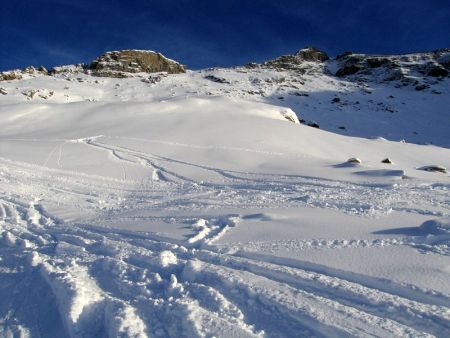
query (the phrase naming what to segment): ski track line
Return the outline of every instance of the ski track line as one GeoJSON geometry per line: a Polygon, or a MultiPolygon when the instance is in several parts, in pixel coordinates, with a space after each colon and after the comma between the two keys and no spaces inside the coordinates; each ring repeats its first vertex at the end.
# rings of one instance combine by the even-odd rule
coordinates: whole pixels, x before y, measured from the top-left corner
{"type": "MultiPolygon", "coordinates": [[[[229,174],[222,170],[169,159],[157,156],[162,160],[173,161],[181,164],[190,165],[219,174],[226,179],[236,180],[246,182],[245,184],[240,186],[231,181],[226,184],[206,183],[198,182],[169,170],[157,164],[146,154],[125,148],[109,145],[88,140],[88,144],[108,149],[110,151],[117,150],[122,151],[130,155],[147,162],[152,167],[168,175],[184,182],[202,186],[208,188],[216,189],[233,187],[233,189],[242,190],[254,189],[267,191],[269,183],[272,192],[278,190],[282,191],[285,195],[289,195],[285,190],[286,185],[293,184],[302,188],[309,187],[314,191],[319,188],[332,189],[338,189],[340,193],[342,188],[352,190],[348,192],[354,193],[354,189],[367,190],[357,196],[368,196],[373,195],[373,184],[366,188],[364,184],[360,185],[342,182],[334,182],[311,178],[295,177],[301,181],[284,181],[282,175],[280,181],[269,180],[265,179],[261,180],[255,179],[256,173],[248,177],[240,177],[233,174],[229,174]]],[[[390,207],[384,212],[390,212],[390,210],[403,211],[412,211],[414,212],[433,215],[433,212],[427,211],[423,211],[418,209],[414,210],[408,208],[396,206],[391,207],[392,203],[392,199],[399,199],[402,194],[396,189],[389,186],[385,188],[381,187],[375,189],[376,193],[381,194],[385,193],[386,197],[380,198],[380,201],[390,207]],[[393,196],[388,196],[393,192],[397,193],[393,196]]],[[[328,196],[322,192],[311,202],[312,206],[325,207],[336,209],[341,209],[333,204],[337,200],[335,196],[328,196]]],[[[438,200],[431,200],[432,205],[437,205],[448,206],[448,202],[444,194],[442,203],[438,200]]],[[[350,213],[360,213],[356,208],[350,207],[343,209],[350,213]]],[[[373,213],[377,213],[377,208],[374,209],[369,205],[366,212],[373,213]]],[[[404,187],[403,192],[415,195],[414,188],[411,192],[404,187]]],[[[355,201],[354,205],[365,205],[360,201],[355,201]]]]}
{"type": "MultiPolygon", "coordinates": [[[[142,305],[135,304],[131,311],[146,318],[167,306],[189,317],[189,311],[205,311],[197,304],[203,300],[188,299],[187,291],[192,283],[212,288],[236,304],[242,313],[255,321],[251,324],[241,323],[242,328],[256,327],[256,331],[249,331],[254,334],[264,329],[265,321],[258,321],[256,314],[261,309],[279,326],[265,328],[268,333],[304,333],[328,336],[341,330],[343,334],[365,334],[423,336],[425,331],[417,331],[412,327],[439,333],[448,317],[439,319],[449,309],[430,308],[426,305],[369,289],[360,285],[323,275],[261,262],[200,250],[191,250],[175,244],[128,238],[122,234],[108,233],[107,229],[99,234],[90,227],[79,227],[75,225],[55,226],[55,222],[35,222],[39,217],[46,218],[31,202],[28,209],[38,214],[28,222],[22,215],[25,229],[34,225],[50,224],[47,230],[56,241],[54,256],[80,259],[91,266],[91,270],[85,270],[76,264],[55,269],[55,262],[51,254],[43,264],[49,272],[46,278],[56,295],[69,288],[75,290],[74,299],[80,298],[76,280],[69,286],[64,286],[68,277],[61,281],[59,277],[52,278],[54,270],[58,275],[74,276],[71,272],[74,268],[82,280],[94,277],[95,284],[88,288],[89,298],[101,307],[100,313],[110,306],[105,305],[105,290],[98,285],[106,287],[106,283],[108,268],[101,275],[95,267],[103,261],[123,262],[125,269],[155,271],[152,277],[159,286],[150,288],[148,292],[163,301],[149,313],[144,312],[142,305]],[[382,311],[378,306],[391,307],[392,317],[397,317],[400,322],[378,316],[382,311]],[[178,294],[175,304],[164,302],[178,294]],[[145,243],[145,248],[136,244],[141,241],[145,243]],[[242,303],[247,297],[250,303],[242,303]],[[335,293],[326,290],[331,288],[335,293]]],[[[121,275],[113,278],[116,289],[109,287],[108,292],[118,299],[127,299],[121,275]]],[[[68,306],[62,313],[77,311],[69,323],[70,334],[75,336],[86,328],[78,328],[78,319],[83,313],[68,306]]],[[[179,333],[188,326],[195,331],[195,322],[185,322],[183,328],[174,328],[172,332],[163,331],[167,334],[179,333]]],[[[160,327],[168,318],[161,317],[156,327],[160,327]]],[[[130,290],[128,296],[136,293],[130,290]]]]}
{"type": "MultiPolygon", "coordinates": [[[[166,171],[167,175],[175,175],[183,182],[191,185],[182,188],[195,189],[208,189],[212,191],[221,191],[225,198],[220,198],[220,202],[249,207],[257,206],[262,203],[275,202],[281,205],[291,204],[296,205],[301,204],[312,207],[323,207],[333,209],[339,209],[351,214],[383,214],[391,212],[392,210],[413,212],[430,215],[437,215],[433,210],[437,207],[449,209],[447,194],[448,190],[446,186],[440,188],[431,186],[380,187],[376,188],[341,182],[329,182],[321,180],[298,177],[293,183],[291,178],[287,181],[281,176],[275,180],[273,176],[269,179],[255,179],[255,175],[237,180],[245,184],[230,181],[226,184],[213,184],[197,182],[174,173],[166,171]],[[412,201],[420,199],[423,209],[411,208],[403,202],[405,193],[409,194],[412,201]],[[359,191],[359,200],[353,200],[355,191],[359,191]],[[355,208],[356,204],[360,207],[355,208]]],[[[48,172],[74,175],[76,177],[93,179],[97,176],[50,170],[45,170],[48,172]]],[[[166,202],[160,204],[170,208],[176,201],[172,200],[168,206],[166,202]]],[[[103,178],[101,181],[107,181],[116,182],[121,180],[103,178]]],[[[214,205],[215,201],[210,198],[207,203],[214,205]]],[[[164,168],[159,165],[158,170],[165,172],[164,168]]],[[[28,165],[30,167],[36,168],[36,166],[28,165]]],[[[174,186],[175,190],[180,188],[174,186]]],[[[161,183],[171,183],[162,181],[161,183]]],[[[184,199],[179,199],[180,203],[184,199]]],[[[445,213],[450,214],[450,210],[445,213]]]]}
{"type": "MultiPolygon", "coordinates": [[[[113,219],[123,211],[120,200],[122,195],[139,207],[161,210],[166,206],[179,209],[185,204],[190,207],[192,196],[203,199],[208,206],[225,201],[224,196],[231,196],[230,205],[242,205],[240,200],[233,200],[236,195],[276,194],[280,190],[280,197],[290,191],[303,193],[307,178],[280,177],[276,182],[271,176],[239,175],[227,179],[236,184],[228,187],[220,184],[200,186],[195,182],[185,182],[183,177],[152,164],[150,156],[121,149],[104,149],[134,158],[184,184],[179,185],[168,182],[156,182],[151,191],[132,189],[119,180],[96,181],[95,177],[2,160],[2,182],[15,188],[15,194],[0,193],[0,270],[23,271],[34,284],[49,288],[49,298],[55,305],[49,310],[58,312],[64,325],[65,335],[75,337],[104,332],[112,336],[143,337],[147,335],[170,337],[189,336],[219,336],[225,332],[233,332],[238,336],[258,337],[263,336],[399,336],[422,337],[432,335],[445,337],[449,331],[450,313],[449,298],[406,286],[296,261],[237,251],[231,247],[222,251],[211,244],[240,221],[238,215],[226,215],[201,220],[195,217],[188,218],[195,234],[184,241],[173,241],[150,234],[136,233],[77,222],[64,223],[48,213],[40,202],[42,198],[58,202],[62,196],[66,203],[81,203],[88,208],[107,208],[104,215],[95,211],[99,220],[106,217],[113,219]],[[8,265],[13,261],[20,265],[14,268],[8,265]],[[161,202],[161,192],[169,196],[161,202]],[[53,173],[65,173],[60,178],[53,173]],[[56,178],[49,182],[48,175],[56,178]],[[36,188],[30,192],[29,184],[36,188]]],[[[334,183],[316,179],[308,182],[307,188],[320,194],[329,188],[331,195],[346,189],[367,189],[363,186],[340,182],[334,183]]],[[[24,308],[14,308],[17,313],[7,320],[7,329],[18,331],[20,314],[26,317],[24,308]]],[[[414,191],[418,199],[428,195],[428,187],[418,187],[414,191]]],[[[24,298],[33,291],[19,285],[24,298]]],[[[433,190],[433,203],[438,203],[441,195],[433,190]]],[[[445,200],[446,187],[435,187],[442,195],[445,200]]],[[[378,245],[362,241],[347,245],[378,245]]],[[[277,197],[272,200],[282,204],[287,200],[277,197]]],[[[378,187],[381,200],[386,187],[378,187]]],[[[341,208],[349,203],[344,200],[336,204],[341,208]]],[[[393,242],[388,245],[409,245],[393,242]]],[[[333,242],[324,244],[333,248],[333,242]]],[[[37,330],[34,325],[29,330],[37,330]]]]}

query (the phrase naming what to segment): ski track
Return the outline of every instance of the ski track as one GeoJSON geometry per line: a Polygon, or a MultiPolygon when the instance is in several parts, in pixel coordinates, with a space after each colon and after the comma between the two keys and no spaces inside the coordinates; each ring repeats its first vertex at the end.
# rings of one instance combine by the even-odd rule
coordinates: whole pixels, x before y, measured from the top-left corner
{"type": "MultiPolygon", "coordinates": [[[[336,208],[351,214],[373,215],[390,212],[388,205],[395,209],[433,215],[436,205],[448,211],[447,199],[448,187],[444,185],[422,186],[401,185],[377,187],[291,176],[275,176],[231,172],[203,167],[223,176],[224,183],[200,183],[169,170],[163,165],[171,160],[124,148],[106,145],[91,138],[82,142],[109,152],[119,161],[131,162],[160,172],[149,190],[143,182],[133,189],[125,182],[0,160],[1,184],[14,187],[15,195],[0,193],[0,274],[29,276],[17,287],[23,298],[36,299],[30,284],[45,291],[49,308],[41,314],[13,298],[5,300],[5,306],[15,307],[15,312],[1,319],[0,335],[28,333],[35,335],[42,334],[43,327],[27,321],[31,310],[39,322],[50,311],[57,312],[62,324],[55,326],[56,336],[82,337],[99,335],[135,337],[157,336],[164,337],[201,337],[220,336],[225,332],[241,337],[316,336],[446,337],[450,334],[450,295],[438,294],[404,285],[389,284],[366,276],[362,278],[314,266],[295,266],[286,260],[270,261],[260,257],[240,254],[240,245],[222,249],[211,245],[225,233],[239,224],[239,215],[227,215],[210,219],[194,218],[179,220],[191,225],[194,234],[183,242],[177,242],[152,235],[99,227],[89,219],[90,210],[104,219],[115,219],[132,200],[135,209],[169,210],[200,207],[238,206],[257,207],[262,202],[275,206],[289,205],[336,208]],[[65,223],[50,215],[41,204],[42,200],[74,205],[86,209],[86,220],[65,223]],[[421,209],[411,209],[406,202],[410,198],[421,201],[421,209]],[[358,210],[352,196],[365,200],[368,205],[358,210]]],[[[380,240],[324,239],[280,241],[253,244],[264,251],[281,247],[335,249],[350,247],[368,247],[390,245],[410,245],[424,251],[432,251],[437,247],[431,243],[417,243],[418,239],[386,239],[380,240]]],[[[59,165],[64,142],[52,150],[48,158],[59,148],[59,165]]],[[[245,243],[246,249],[252,252],[252,243],[245,243]]]]}
{"type": "MultiPolygon", "coordinates": [[[[192,209],[192,195],[205,195],[205,205],[214,208],[214,197],[233,206],[233,200],[247,190],[254,196],[283,191],[271,202],[286,203],[289,199],[277,199],[288,193],[294,194],[301,187],[327,194],[342,194],[342,189],[369,191],[364,185],[325,181],[312,183],[301,177],[265,178],[261,176],[234,173],[223,176],[231,183],[202,185],[165,169],[161,162],[165,160],[122,149],[108,149],[120,161],[144,162],[151,169],[158,169],[167,179],[153,182],[151,193],[143,187],[133,190],[121,189],[121,182],[99,181],[95,178],[69,173],[57,175],[51,183],[44,178],[53,172],[40,167],[31,167],[18,163],[1,163],[2,182],[16,187],[16,195],[0,195],[1,270],[19,274],[30,270],[28,284],[18,286],[25,296],[33,292],[28,285],[36,285],[46,291],[61,322],[58,327],[62,336],[90,336],[104,332],[111,336],[143,337],[148,336],[175,337],[188,336],[207,337],[229,332],[242,337],[279,336],[407,336],[411,337],[446,336],[450,329],[450,296],[434,294],[403,285],[387,285],[370,277],[360,280],[342,272],[336,273],[311,266],[305,268],[289,265],[286,261],[274,262],[239,255],[238,249],[216,250],[211,244],[231,228],[239,225],[239,215],[230,215],[208,219],[189,219],[194,234],[181,244],[153,236],[93,226],[85,222],[64,223],[48,214],[41,205],[40,200],[65,198],[64,203],[75,201],[88,209],[105,210],[105,217],[112,217],[123,210],[122,198],[132,196],[138,208],[140,203],[156,210],[167,206],[179,208],[186,203],[192,209]],[[164,201],[151,201],[160,199],[158,187],[170,197],[164,201]],[[34,181],[34,196],[28,195],[27,184],[34,181]],[[17,272],[13,262],[18,256],[22,265],[17,272]],[[180,189],[189,196],[180,199],[180,189]]],[[[367,241],[346,239],[275,242],[269,245],[292,246],[296,249],[311,248],[335,248],[414,244],[401,239],[367,241]]],[[[45,328],[30,324],[25,328],[19,321],[30,311],[20,306],[16,313],[2,319],[3,333],[28,332],[45,335],[45,328]]],[[[379,194],[377,202],[381,203],[387,193],[404,193],[410,189],[420,198],[426,196],[428,187],[421,186],[405,189],[394,187],[369,188],[379,194]]],[[[433,203],[439,203],[439,190],[445,199],[446,186],[433,186],[433,203]]],[[[335,203],[344,210],[351,201],[340,200],[335,203]]],[[[372,205],[362,212],[369,214],[371,209],[383,210],[383,206],[372,205]]],[[[431,213],[425,201],[418,213],[431,213]]],[[[398,204],[405,203],[405,196],[398,204]]]]}
{"type": "Polygon", "coordinates": [[[381,186],[358,184],[307,177],[234,172],[185,162],[155,155],[151,155],[130,149],[98,142],[97,139],[87,139],[86,144],[110,151],[117,158],[124,161],[131,161],[117,154],[122,153],[135,159],[135,162],[161,173],[164,180],[173,183],[191,184],[195,190],[199,187],[208,188],[219,191],[220,197],[226,197],[225,201],[221,199],[222,204],[239,198],[239,205],[248,201],[255,205],[267,204],[269,202],[286,205],[293,204],[303,204],[309,206],[342,210],[351,214],[384,214],[393,211],[406,211],[429,215],[443,216],[442,212],[434,211],[439,207],[448,210],[448,195],[449,186],[441,184],[429,185],[415,185],[406,183],[381,186]],[[212,172],[222,177],[223,184],[198,182],[168,169],[159,162],[175,163],[194,167],[212,172]],[[421,209],[413,208],[404,204],[408,199],[417,200],[422,198],[429,191],[426,197],[421,203],[427,205],[421,209]]]}
{"type": "MultiPolygon", "coordinates": [[[[111,229],[100,230],[90,226],[74,224],[61,225],[39,213],[40,224],[45,227],[45,238],[41,238],[42,229],[35,227],[36,222],[27,220],[23,206],[2,200],[3,207],[13,208],[12,214],[16,213],[16,222],[3,224],[2,244],[8,247],[7,254],[23,254],[29,268],[38,269],[41,277],[52,289],[69,335],[74,336],[105,330],[104,321],[141,323],[128,329],[143,329],[136,336],[147,334],[177,336],[192,332],[202,336],[213,332],[201,332],[202,326],[197,322],[198,316],[191,313],[200,311],[206,317],[227,319],[220,325],[235,325],[251,337],[265,333],[271,336],[287,336],[301,332],[308,335],[319,336],[339,335],[426,336],[425,332],[437,335],[449,329],[449,312],[448,307],[431,303],[423,303],[330,275],[236,256],[217,253],[206,249],[195,249],[168,242],[156,241],[144,235],[126,236],[124,232],[116,232],[111,229]],[[179,323],[175,322],[167,327],[168,316],[178,316],[185,319],[179,323]],[[210,293],[217,304],[212,304],[205,299],[203,292],[210,293]],[[264,317],[272,319],[267,326],[264,317]],[[263,311],[262,318],[256,315],[263,311]]],[[[119,323],[113,326],[126,331],[119,323]]],[[[29,210],[38,210],[30,204],[29,210]]]]}

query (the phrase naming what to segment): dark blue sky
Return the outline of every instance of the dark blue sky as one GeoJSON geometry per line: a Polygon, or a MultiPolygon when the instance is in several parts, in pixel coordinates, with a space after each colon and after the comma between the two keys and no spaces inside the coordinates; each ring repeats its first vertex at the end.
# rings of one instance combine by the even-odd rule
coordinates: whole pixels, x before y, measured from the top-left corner
{"type": "Polygon", "coordinates": [[[0,70],[24,67],[31,64],[49,66],[81,62],[88,62],[105,51],[130,48],[157,50],[193,69],[214,66],[228,66],[269,59],[283,54],[292,53],[307,45],[318,46],[333,55],[349,50],[370,53],[383,53],[388,54],[431,50],[450,46],[450,0],[312,0],[285,1],[249,0],[75,0],[4,0],[0,7],[0,70]]]}

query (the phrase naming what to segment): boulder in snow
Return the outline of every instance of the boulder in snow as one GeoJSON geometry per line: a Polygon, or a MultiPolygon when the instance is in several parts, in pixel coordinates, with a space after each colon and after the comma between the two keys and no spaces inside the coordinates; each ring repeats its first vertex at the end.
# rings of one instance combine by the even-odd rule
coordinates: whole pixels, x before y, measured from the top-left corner
{"type": "Polygon", "coordinates": [[[358,158],[356,157],[351,157],[353,158],[349,158],[347,161],[347,163],[359,164],[363,162],[358,158]]]}
{"type": "Polygon", "coordinates": [[[447,173],[447,168],[444,167],[440,165],[427,165],[429,166],[424,166],[417,169],[431,172],[436,172],[447,173]]]}

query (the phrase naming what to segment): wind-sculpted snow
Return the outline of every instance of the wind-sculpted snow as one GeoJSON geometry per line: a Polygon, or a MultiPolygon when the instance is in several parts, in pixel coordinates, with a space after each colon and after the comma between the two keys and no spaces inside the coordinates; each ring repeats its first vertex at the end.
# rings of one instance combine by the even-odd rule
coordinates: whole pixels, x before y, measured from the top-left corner
{"type": "MultiPolygon", "coordinates": [[[[350,247],[374,247],[412,245],[415,239],[382,238],[369,240],[339,239],[331,240],[270,241],[265,244],[223,247],[217,252],[212,245],[227,229],[233,229],[246,220],[263,220],[264,216],[242,216],[235,214],[209,218],[178,216],[165,216],[165,221],[177,219],[192,228],[193,234],[184,240],[165,238],[155,233],[140,233],[96,226],[103,219],[123,221],[124,212],[133,215],[130,211],[191,209],[200,203],[213,209],[226,206],[257,207],[262,199],[266,205],[327,207],[373,216],[374,210],[387,213],[386,197],[392,195],[389,205],[395,209],[424,214],[433,214],[437,204],[443,214],[449,212],[447,187],[414,186],[410,183],[403,185],[374,187],[343,182],[314,179],[222,172],[224,183],[215,184],[187,181],[180,183],[183,177],[164,169],[163,161],[158,157],[153,164],[169,179],[153,181],[152,190],[130,189],[124,182],[65,172],[5,160],[1,161],[2,184],[6,191],[14,191],[1,196],[2,276],[1,293],[6,296],[6,280],[17,281],[26,276],[27,281],[16,288],[25,297],[31,297],[36,288],[46,290],[51,313],[63,323],[44,328],[36,324],[46,313],[36,313],[7,296],[2,306],[16,309],[13,316],[3,317],[3,334],[16,334],[27,331],[32,335],[55,334],[59,336],[90,337],[101,335],[135,337],[158,336],[164,337],[197,336],[333,336],[362,335],[423,337],[428,335],[443,336],[443,332],[448,332],[450,296],[402,285],[385,284],[370,277],[361,280],[349,274],[342,276],[309,266],[305,268],[293,267],[281,260],[276,263],[241,256],[241,250],[263,252],[276,251],[280,245],[293,251],[312,249],[344,250],[350,247]],[[48,205],[77,203],[87,215],[96,214],[89,222],[63,222],[44,209],[39,201],[45,201],[48,205]],[[366,207],[355,209],[355,195],[362,196],[369,194],[366,207]],[[163,199],[158,190],[164,190],[167,197],[163,199]],[[317,197],[298,198],[307,194],[317,197]]],[[[134,162],[139,157],[147,166],[149,155],[114,148],[118,156],[134,162]]],[[[106,147],[91,138],[88,142],[91,146],[106,147]]]]}

